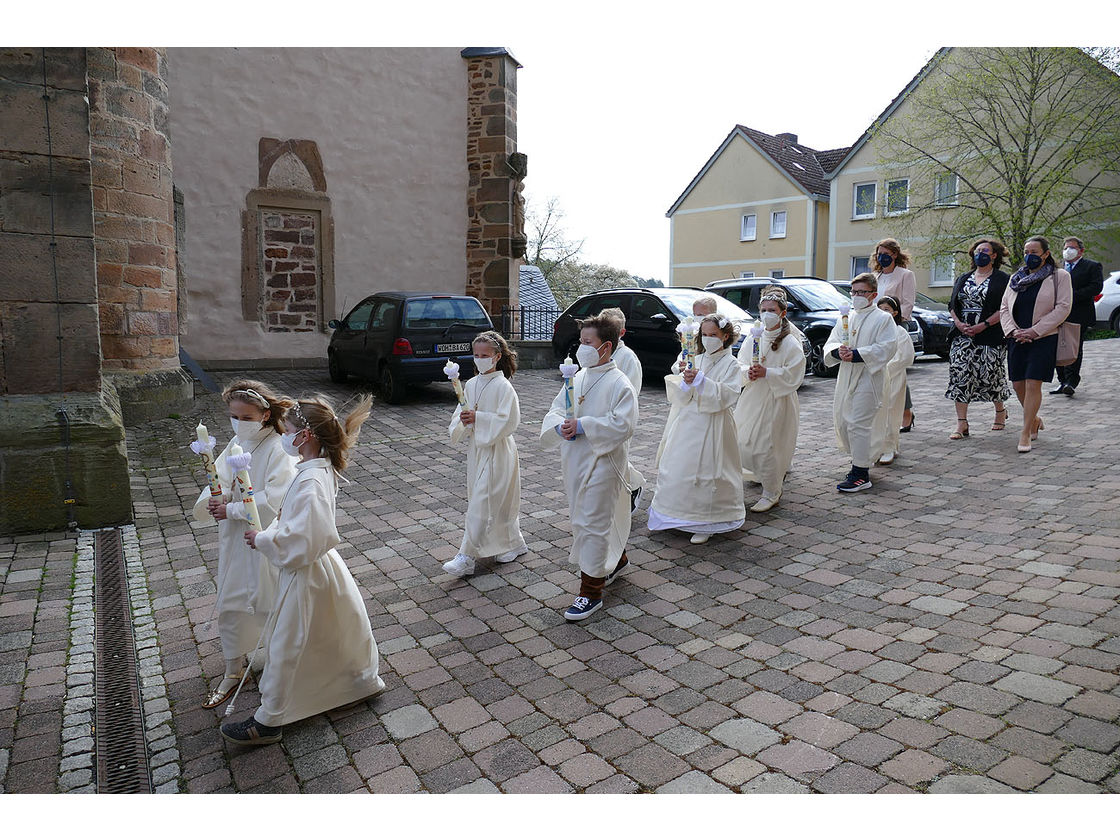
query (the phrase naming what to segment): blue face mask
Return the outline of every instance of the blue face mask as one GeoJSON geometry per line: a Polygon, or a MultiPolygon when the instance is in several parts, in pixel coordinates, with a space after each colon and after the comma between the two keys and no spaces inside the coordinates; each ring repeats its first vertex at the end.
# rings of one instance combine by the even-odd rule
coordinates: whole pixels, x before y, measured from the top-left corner
{"type": "Polygon", "coordinates": [[[1027,254],[1025,257],[1025,264],[1028,270],[1033,272],[1040,267],[1043,261],[1042,256],[1035,254],[1027,254]]]}
{"type": "Polygon", "coordinates": [[[881,253],[877,255],[877,261],[880,266],[884,268],[888,266],[893,262],[893,258],[891,254],[887,253],[881,253]]]}
{"type": "Polygon", "coordinates": [[[984,252],[976,252],[974,255],[974,262],[976,266],[982,268],[990,264],[992,260],[991,255],[984,252]]]}

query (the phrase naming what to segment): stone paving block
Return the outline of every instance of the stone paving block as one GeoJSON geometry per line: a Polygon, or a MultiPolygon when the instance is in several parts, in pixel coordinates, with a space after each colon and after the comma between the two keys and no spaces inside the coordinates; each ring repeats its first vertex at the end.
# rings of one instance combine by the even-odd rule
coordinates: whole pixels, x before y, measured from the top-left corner
{"type": "Polygon", "coordinates": [[[654,789],[687,772],[690,768],[684,761],[670,753],[659,745],[650,743],[615,759],[616,766],[644,788],[654,789]]]}
{"type": "Polygon", "coordinates": [[[800,783],[780,773],[763,773],[741,787],[741,793],[782,794],[806,794],[811,792],[808,786],[800,783]]]}
{"type": "Polygon", "coordinates": [[[806,781],[813,777],[830,769],[840,763],[840,759],[834,754],[813,745],[795,739],[785,743],[779,743],[764,750],[755,757],[759,762],[779,770],[791,777],[800,781],[806,781]]]}
{"type": "Polygon", "coordinates": [[[888,708],[896,710],[906,716],[922,719],[929,719],[941,712],[945,705],[942,701],[909,692],[902,692],[891,697],[884,701],[882,705],[888,708]]]}
{"type": "Polygon", "coordinates": [[[806,712],[780,725],[779,730],[815,746],[828,750],[850,739],[859,733],[858,727],[840,720],[815,712],[806,712]]]}
{"type": "Polygon", "coordinates": [[[691,770],[683,775],[657,788],[655,792],[660,793],[694,794],[733,793],[730,789],[716,781],[709,776],[697,770],[691,770]]]}
{"type": "Polygon", "coordinates": [[[948,769],[949,763],[942,759],[920,750],[912,749],[904,752],[885,762],[878,767],[879,771],[903,783],[911,786],[930,781],[948,769]]]}
{"type": "Polygon", "coordinates": [[[757,691],[733,704],[732,708],[745,716],[766,724],[775,725],[793,717],[801,712],[801,707],[797,704],[770,692],[764,691],[757,691]]]}
{"type": "Polygon", "coordinates": [[[1062,773],[1076,777],[1086,781],[1097,782],[1112,772],[1120,760],[1120,756],[1111,756],[1079,748],[1075,748],[1064,754],[1054,765],[1054,768],[1062,773]]]}
{"type": "Polygon", "coordinates": [[[928,786],[927,792],[933,794],[987,794],[1016,793],[1015,789],[996,780],[982,776],[950,774],[942,777],[928,786]]]}
{"type": "Polygon", "coordinates": [[[1099,786],[1062,773],[1056,773],[1035,789],[1034,793],[1045,794],[1096,794],[1105,792],[1099,786]]]}
{"type": "Polygon", "coordinates": [[[712,777],[721,782],[733,788],[739,787],[767,770],[766,767],[754,760],[740,756],[712,771],[712,777]]]}
{"type": "Polygon", "coordinates": [[[952,709],[936,717],[932,722],[961,735],[980,740],[987,740],[1005,727],[1004,723],[997,718],[983,715],[964,709],[952,709]]]}
{"type": "Polygon", "coordinates": [[[822,793],[845,793],[850,794],[873,793],[889,783],[888,779],[858,764],[844,763],[827,772],[811,784],[813,788],[822,793]]]}
{"type": "Polygon", "coordinates": [[[1071,699],[1079,693],[1080,689],[1076,686],[1036,674],[1015,671],[993,684],[993,688],[1014,694],[1024,698],[1051,705],[1059,705],[1071,699]]]}
{"type": "Polygon", "coordinates": [[[935,698],[951,705],[958,706],[988,715],[1000,715],[1015,706],[1017,701],[1015,695],[987,686],[964,682],[958,682],[950,685],[935,694],[935,698]]]}
{"type": "Polygon", "coordinates": [[[985,771],[994,766],[1007,756],[1006,752],[998,748],[961,735],[951,735],[930,749],[931,753],[945,759],[958,766],[980,771],[985,771]]]}
{"type": "Polygon", "coordinates": [[[849,740],[835,747],[832,751],[845,760],[872,767],[882,763],[900,752],[904,749],[903,745],[881,734],[873,732],[861,732],[849,740]]]}
{"type": "Polygon", "coordinates": [[[1055,732],[1055,737],[1077,746],[1104,753],[1112,753],[1120,744],[1120,727],[1115,725],[1084,717],[1075,717],[1055,732]]]}
{"type": "Polygon", "coordinates": [[[743,718],[725,721],[709,731],[709,736],[748,756],[754,755],[761,750],[782,740],[781,734],[767,726],[750,719],[743,718]]]}
{"type": "Polygon", "coordinates": [[[508,793],[546,794],[555,793],[570,793],[574,789],[565,780],[549,767],[539,765],[533,769],[512,778],[502,783],[501,789],[508,793]]]}
{"type": "Polygon", "coordinates": [[[393,739],[402,740],[417,735],[437,727],[437,722],[430,712],[420,705],[414,705],[394,710],[382,716],[382,723],[393,739]]]}
{"type": "Polygon", "coordinates": [[[1012,755],[998,765],[987,770],[989,777],[1023,791],[1032,790],[1037,787],[1054,773],[1052,768],[1022,756],[1012,755]]]}

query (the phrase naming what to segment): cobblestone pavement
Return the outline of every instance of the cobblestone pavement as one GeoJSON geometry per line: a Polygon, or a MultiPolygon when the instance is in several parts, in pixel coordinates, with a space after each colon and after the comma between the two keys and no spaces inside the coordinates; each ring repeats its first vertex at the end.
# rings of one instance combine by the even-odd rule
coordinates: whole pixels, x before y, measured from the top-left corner
{"type": "MultiPolygon", "coordinates": [[[[132,590],[155,783],[159,791],[251,792],[1120,792],[1120,546],[1117,417],[1120,413],[1120,341],[1097,341],[1086,346],[1085,381],[1076,398],[1044,397],[1045,428],[1032,454],[1015,454],[1019,409],[1012,399],[1007,431],[990,433],[992,407],[974,407],[970,439],[951,443],[953,408],[944,398],[946,365],[923,359],[910,371],[917,421],[895,465],[872,469],[873,491],[848,497],[834,491],[848,464],[835,449],[831,427],[832,380],[806,380],[797,458],[779,508],[750,516],[742,531],[697,547],[676,533],[650,535],[639,512],[630,543],[631,570],[611,587],[604,611],[579,626],[562,621],[578,576],[566,560],[570,538],[555,453],[537,447],[537,425],[560,382],[551,371],[521,371],[514,380],[521,399],[522,527],[531,552],[516,562],[460,581],[439,568],[457,550],[463,514],[463,459],[445,440],[453,396],[446,384],[423,389],[404,407],[376,403],[340,497],[341,550],[362,590],[380,649],[387,690],[376,698],[286,727],[282,743],[255,750],[228,747],[218,735],[219,715],[198,705],[223,668],[215,631],[207,625],[215,595],[216,529],[191,523],[185,515],[203,480],[187,445],[200,418],[224,441],[229,433],[217,395],[200,394],[193,414],[128,431],[139,548],[132,590]]],[[[88,790],[89,730],[63,720],[82,713],[88,592],[74,535],[41,534],[0,540],[0,785],[6,791],[88,790]]],[[[665,411],[663,388],[650,381],[643,390],[632,459],[650,481],[665,411]]],[[[285,391],[350,397],[362,386],[338,387],[317,370],[264,376],[285,391]]],[[[248,715],[258,699],[250,690],[233,716],[248,715]]]]}

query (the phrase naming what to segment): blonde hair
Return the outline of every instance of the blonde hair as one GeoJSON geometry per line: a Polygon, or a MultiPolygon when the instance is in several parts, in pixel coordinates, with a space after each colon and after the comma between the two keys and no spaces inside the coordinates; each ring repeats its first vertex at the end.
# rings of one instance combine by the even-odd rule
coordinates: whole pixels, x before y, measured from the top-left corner
{"type": "Polygon", "coordinates": [[[869,286],[871,291],[877,291],[877,279],[875,275],[869,272],[864,272],[852,279],[850,286],[854,286],[855,282],[860,282],[869,286]]]}
{"type": "Polygon", "coordinates": [[[347,453],[356,444],[360,427],[371,413],[372,397],[367,395],[361,399],[343,420],[339,419],[331,403],[325,396],[317,395],[292,402],[290,414],[284,417],[295,426],[309,429],[320,444],[321,456],[329,458],[335,470],[341,472],[348,464],[347,453]]]}
{"type": "Polygon", "coordinates": [[[236,400],[270,412],[270,417],[261,423],[270,427],[279,434],[283,433],[282,422],[285,413],[293,403],[290,399],[279,395],[263,382],[250,379],[237,379],[226,386],[221,395],[227,405],[236,400]]]}
{"type": "Polygon", "coordinates": [[[615,318],[619,322],[621,329],[625,330],[626,318],[620,307],[610,307],[602,310],[598,313],[602,316],[615,318]]]}

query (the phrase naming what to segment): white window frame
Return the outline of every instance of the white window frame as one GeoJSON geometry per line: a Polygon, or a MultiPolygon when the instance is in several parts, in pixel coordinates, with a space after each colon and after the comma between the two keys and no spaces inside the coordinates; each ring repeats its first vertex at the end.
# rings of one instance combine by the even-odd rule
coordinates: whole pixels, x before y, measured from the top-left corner
{"type": "Polygon", "coordinates": [[[743,214],[741,218],[741,223],[740,242],[756,240],[757,230],[757,214],[743,214]],[[750,220],[749,229],[748,228],[748,220],[750,220]]]}
{"type": "Polygon", "coordinates": [[[892,179],[886,181],[884,194],[885,198],[884,205],[884,216],[887,217],[903,215],[909,211],[909,200],[910,180],[908,177],[892,179]],[[905,182],[906,188],[905,196],[906,200],[906,204],[904,208],[900,210],[890,210],[891,185],[896,184],[900,184],[905,182]]]}
{"type": "Polygon", "coordinates": [[[773,239],[786,237],[786,233],[788,222],[788,212],[785,210],[771,212],[770,227],[770,233],[769,238],[773,239]],[[782,225],[780,234],[776,232],[776,221],[780,215],[782,219],[782,225]]]}
{"type": "Polygon", "coordinates": [[[755,273],[752,271],[741,271],[739,275],[739,279],[752,279],[755,277],[755,273]]]}
{"type": "Polygon", "coordinates": [[[941,287],[952,287],[955,279],[955,254],[936,256],[931,263],[929,284],[930,288],[941,287]]]}
{"type": "Polygon", "coordinates": [[[776,269],[771,269],[769,276],[772,279],[780,279],[784,278],[784,270],[776,269]]]}
{"type": "Polygon", "coordinates": [[[853,184],[852,211],[852,220],[870,219],[875,218],[875,214],[877,199],[877,182],[861,182],[853,184]],[[870,187],[872,192],[871,203],[871,212],[862,214],[857,212],[858,198],[860,187],[870,187]]]}
{"type": "Polygon", "coordinates": [[[853,279],[860,274],[869,271],[870,261],[869,257],[861,256],[851,256],[851,264],[850,279],[853,279]],[[861,260],[864,264],[862,271],[858,264],[861,260]]]}
{"type": "Polygon", "coordinates": [[[959,205],[959,177],[954,173],[947,173],[938,177],[935,182],[934,193],[934,205],[937,207],[955,207],[959,205]],[[944,200],[941,195],[941,185],[950,181],[952,182],[952,190],[951,195],[944,200]]]}

